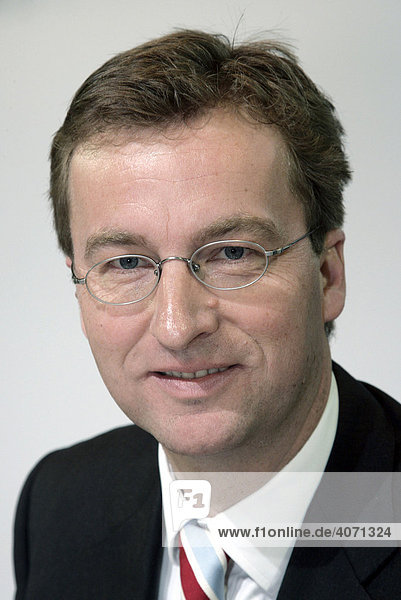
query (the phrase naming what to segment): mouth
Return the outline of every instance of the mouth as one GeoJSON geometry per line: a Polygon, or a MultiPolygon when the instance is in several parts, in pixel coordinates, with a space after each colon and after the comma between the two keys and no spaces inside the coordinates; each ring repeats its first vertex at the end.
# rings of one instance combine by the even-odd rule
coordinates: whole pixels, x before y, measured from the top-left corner
{"type": "Polygon", "coordinates": [[[226,366],[218,365],[207,368],[198,368],[204,365],[191,365],[185,366],[188,370],[180,371],[172,369],[173,365],[165,365],[166,370],[157,370],[148,373],[147,384],[155,398],[159,398],[161,393],[164,403],[167,398],[184,402],[205,401],[208,399],[216,399],[217,395],[223,391],[226,393],[229,386],[235,385],[236,377],[239,373],[242,365],[238,364],[234,364],[226,366]],[[192,367],[193,371],[188,369],[192,367]]]}
{"type": "Polygon", "coordinates": [[[209,375],[213,375],[217,373],[222,373],[233,367],[222,367],[220,368],[215,368],[203,369],[192,372],[170,371],[156,371],[155,374],[162,377],[188,380],[201,379],[209,375]]]}

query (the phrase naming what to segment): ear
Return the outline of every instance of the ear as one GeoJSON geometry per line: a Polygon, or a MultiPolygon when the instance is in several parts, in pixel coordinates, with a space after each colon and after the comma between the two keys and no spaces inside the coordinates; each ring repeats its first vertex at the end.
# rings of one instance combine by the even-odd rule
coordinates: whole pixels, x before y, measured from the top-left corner
{"type": "MultiPolygon", "coordinates": [[[[75,295],[78,300],[78,302],[80,309],[80,316],[81,328],[86,338],[87,338],[86,328],[84,322],[82,315],[82,312],[77,293],[77,291],[75,291],[75,295]]],[[[66,256],[66,264],[67,268],[71,269],[72,263],[72,259],[68,256],[66,256]]]]}
{"type": "Polygon", "coordinates": [[[335,319],[341,314],[344,306],[346,289],[345,280],[344,257],[344,248],[345,236],[343,230],[338,229],[327,232],[324,248],[320,260],[320,270],[322,290],[322,306],[323,318],[325,323],[335,319]]]}

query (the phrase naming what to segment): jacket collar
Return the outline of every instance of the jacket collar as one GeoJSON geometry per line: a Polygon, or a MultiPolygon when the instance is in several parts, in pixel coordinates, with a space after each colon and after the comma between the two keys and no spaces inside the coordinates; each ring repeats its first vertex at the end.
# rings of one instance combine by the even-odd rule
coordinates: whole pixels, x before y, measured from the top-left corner
{"type": "MultiPolygon", "coordinates": [[[[279,593],[277,600],[336,600],[340,598],[356,600],[366,600],[370,597],[365,590],[368,581],[374,577],[397,550],[393,547],[304,547],[296,546],[294,550],[279,593]]],[[[333,446],[326,469],[329,472],[370,472],[375,471],[388,472],[394,469],[394,433],[381,408],[370,391],[362,384],[358,382],[333,362],[333,369],[338,385],[340,402],[338,426],[333,446]]]]}

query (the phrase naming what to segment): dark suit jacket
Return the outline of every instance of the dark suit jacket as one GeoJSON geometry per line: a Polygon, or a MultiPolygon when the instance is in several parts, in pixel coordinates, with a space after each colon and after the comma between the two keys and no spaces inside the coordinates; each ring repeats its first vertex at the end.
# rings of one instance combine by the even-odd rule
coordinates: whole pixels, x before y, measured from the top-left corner
{"type": "MultiPolygon", "coordinates": [[[[17,512],[15,530],[15,562],[17,585],[16,600],[156,600],[162,555],[161,542],[161,495],[157,463],[157,444],[153,437],[133,425],[110,432],[67,449],[55,452],[44,458],[31,473],[22,492],[17,512]]],[[[398,547],[366,548],[307,548],[295,547],[277,600],[401,600],[401,555],[398,547]]],[[[401,406],[382,392],[368,385],[357,382],[338,366],[334,365],[340,400],[339,425],[327,467],[328,471],[399,471],[401,454],[401,406]]]]}

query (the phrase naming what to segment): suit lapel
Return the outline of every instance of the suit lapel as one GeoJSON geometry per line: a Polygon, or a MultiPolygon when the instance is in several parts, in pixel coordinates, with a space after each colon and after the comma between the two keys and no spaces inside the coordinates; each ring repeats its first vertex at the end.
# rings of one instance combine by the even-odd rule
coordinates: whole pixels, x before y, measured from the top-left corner
{"type": "Polygon", "coordinates": [[[86,556],[79,556],[80,563],[84,562],[88,572],[102,574],[102,576],[91,580],[90,596],[99,600],[156,600],[162,555],[161,524],[161,501],[160,488],[157,482],[149,491],[148,502],[136,507],[136,513],[118,526],[98,545],[89,549],[86,556]]]}
{"type": "MultiPolygon", "coordinates": [[[[370,597],[365,590],[365,583],[390,560],[395,551],[394,547],[366,547],[362,548],[332,547],[305,547],[295,546],[277,600],[339,600],[366,600],[370,597]]],[[[334,363],[333,368],[339,391],[340,406],[337,432],[326,470],[330,472],[351,472],[392,471],[394,462],[394,434],[378,404],[366,388],[352,378],[334,363]]]]}
{"type": "Polygon", "coordinates": [[[116,467],[119,471],[108,501],[108,510],[104,512],[104,521],[97,531],[97,539],[91,540],[90,544],[83,543],[65,556],[62,564],[58,561],[59,573],[53,573],[54,587],[63,591],[64,597],[79,600],[86,598],[96,598],[96,600],[156,600],[162,555],[161,522],[161,493],[157,465],[157,443],[151,439],[151,452],[142,452],[138,460],[132,459],[127,466],[120,462],[116,467]]]}
{"type": "Polygon", "coordinates": [[[157,458],[157,443],[152,438],[152,452],[146,465],[141,465],[138,473],[132,473],[130,498],[135,512],[130,511],[128,518],[112,531],[111,535],[105,539],[99,550],[99,555],[103,561],[103,568],[110,572],[110,587],[107,592],[103,589],[99,598],[118,600],[134,599],[139,600],[153,600],[157,597],[162,557],[162,503],[157,458]],[[146,475],[144,476],[144,466],[146,475]]]}

